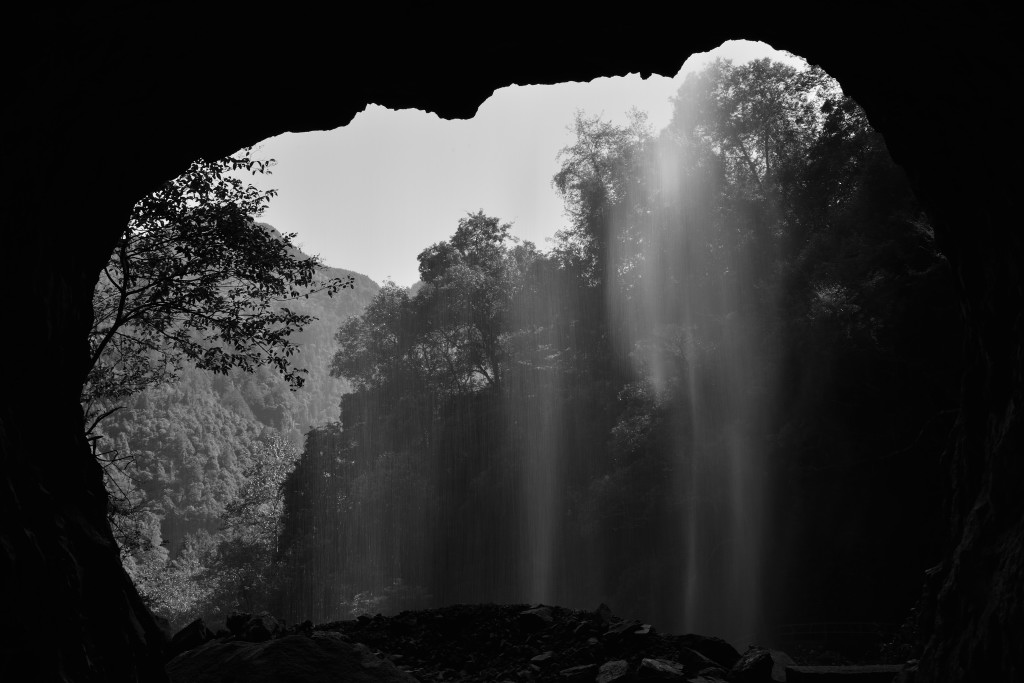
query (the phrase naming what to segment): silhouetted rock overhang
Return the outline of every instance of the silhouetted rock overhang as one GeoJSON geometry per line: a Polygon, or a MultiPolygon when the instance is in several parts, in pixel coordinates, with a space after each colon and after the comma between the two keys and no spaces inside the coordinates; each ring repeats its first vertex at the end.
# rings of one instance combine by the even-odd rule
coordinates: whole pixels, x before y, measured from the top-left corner
{"type": "Polygon", "coordinates": [[[845,5],[790,9],[764,2],[755,8],[723,4],[680,19],[627,6],[603,14],[591,7],[563,17],[510,6],[503,16],[481,18],[430,8],[335,17],[289,5],[273,11],[131,7],[52,10],[7,18],[5,111],[2,284],[6,299],[0,431],[3,494],[0,498],[0,565],[6,611],[0,668],[27,663],[43,678],[115,680],[159,679],[160,633],[122,571],[106,520],[102,479],[85,443],[77,397],[84,378],[92,286],[136,199],[199,157],[215,158],[282,132],[333,128],[345,124],[368,103],[425,109],[447,118],[468,118],[495,89],[511,84],[548,83],[638,72],[673,75],[690,53],[710,49],[730,38],[760,39],[823,66],[862,104],[932,216],[941,247],[954,265],[967,326],[965,390],[957,432],[941,465],[950,471],[950,548],[946,562],[931,575],[931,601],[925,624],[933,637],[921,669],[921,680],[974,680],[1022,673],[1024,557],[1024,519],[1021,421],[1024,288],[1019,217],[1011,209],[1020,181],[1016,111],[1008,94],[1021,61],[1006,17],[982,4],[941,15],[931,6],[894,4],[882,15],[845,5]]]}

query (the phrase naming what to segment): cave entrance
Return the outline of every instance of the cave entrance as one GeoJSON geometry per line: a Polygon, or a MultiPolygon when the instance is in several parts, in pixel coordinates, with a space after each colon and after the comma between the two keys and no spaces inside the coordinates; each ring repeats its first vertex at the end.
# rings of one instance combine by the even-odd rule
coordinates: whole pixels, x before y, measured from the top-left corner
{"type": "Polygon", "coordinates": [[[284,136],[256,146],[254,158],[277,158],[272,174],[226,174],[279,192],[259,220],[298,236],[296,247],[323,257],[330,277],[352,278],[353,288],[304,300],[298,313],[319,318],[295,336],[307,382],[294,394],[273,370],[235,368],[218,375],[191,367],[127,400],[130,409],[105,421],[104,434],[137,469],[115,487],[153,505],[127,507],[119,525],[139,543],[125,563],[159,612],[181,625],[197,615],[268,609],[294,622],[463,602],[541,602],[590,609],[601,603],[667,630],[722,635],[738,646],[780,638],[779,623],[898,623],[918,597],[921,571],[935,558],[935,481],[922,474],[947,433],[958,373],[957,325],[948,270],[922,212],[865,115],[829,77],[790,55],[743,44],[730,64],[698,59],[673,79],[600,79],[594,84],[502,89],[469,121],[442,121],[428,114],[370,107],[345,128],[328,133],[284,136]],[[594,91],[632,93],[615,107],[594,91]],[[652,109],[629,112],[643,91],[652,109]]]}

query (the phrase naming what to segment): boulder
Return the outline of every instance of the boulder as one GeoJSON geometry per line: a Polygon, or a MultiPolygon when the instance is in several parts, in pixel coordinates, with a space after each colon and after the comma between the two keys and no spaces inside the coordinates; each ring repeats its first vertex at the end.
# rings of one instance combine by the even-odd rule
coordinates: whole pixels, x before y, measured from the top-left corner
{"type": "Polygon", "coordinates": [[[518,622],[521,628],[530,632],[542,630],[555,622],[550,607],[544,606],[537,607],[525,610],[519,613],[518,622]]]}
{"type": "Polygon", "coordinates": [[[238,637],[249,642],[262,642],[271,639],[284,631],[284,626],[281,622],[271,615],[267,613],[262,613],[252,617],[244,624],[238,637]]]}
{"type": "Polygon", "coordinates": [[[167,672],[172,683],[218,683],[231,680],[252,683],[335,683],[340,680],[356,683],[416,683],[416,679],[387,660],[375,656],[365,645],[348,643],[339,638],[290,635],[261,642],[251,642],[239,640],[224,642],[211,641],[200,647],[180,654],[168,663],[167,672]]]}
{"type": "Polygon", "coordinates": [[[170,660],[183,652],[196,648],[213,639],[214,635],[206,626],[203,620],[199,618],[190,623],[172,637],[166,649],[166,658],[170,660]]]}
{"type": "Polygon", "coordinates": [[[612,624],[604,634],[606,638],[618,639],[635,636],[642,636],[651,635],[652,627],[637,620],[630,620],[628,621],[622,621],[612,624]]]}
{"type": "Polygon", "coordinates": [[[686,647],[679,647],[679,660],[687,670],[710,676],[715,676],[725,679],[728,670],[719,663],[696,651],[686,647]]]}
{"type": "Polygon", "coordinates": [[[716,662],[727,670],[731,669],[740,658],[739,652],[731,645],[721,638],[692,634],[686,634],[676,638],[677,647],[684,647],[694,651],[716,662]]]}
{"type": "Polygon", "coordinates": [[[595,611],[595,614],[602,623],[609,625],[616,621],[620,621],[619,617],[615,617],[610,608],[602,602],[595,611]]]}
{"type": "Polygon", "coordinates": [[[252,617],[251,613],[239,612],[233,612],[226,618],[226,629],[233,635],[240,636],[243,630],[245,625],[252,617]]]}
{"type": "Polygon", "coordinates": [[[790,656],[781,650],[768,649],[773,661],[771,679],[777,683],[787,683],[787,677],[786,671],[787,667],[797,664],[790,656]]]}
{"type": "Polygon", "coordinates": [[[591,624],[585,621],[581,621],[573,627],[573,635],[579,637],[587,635],[588,633],[592,633],[596,632],[591,624]]]}
{"type": "Polygon", "coordinates": [[[607,662],[600,666],[596,679],[596,683],[612,683],[618,681],[625,681],[629,676],[629,666],[627,661],[623,660],[613,660],[607,662]]]}
{"type": "Polygon", "coordinates": [[[593,681],[598,668],[596,664],[588,664],[562,669],[559,673],[560,679],[566,681],[593,681]]]}
{"type": "Polygon", "coordinates": [[[747,651],[733,667],[728,676],[730,681],[736,681],[740,683],[787,683],[787,669],[795,664],[794,660],[783,651],[751,646],[747,651]]]}
{"type": "Polygon", "coordinates": [[[772,673],[774,662],[770,652],[765,649],[751,646],[735,664],[728,673],[728,680],[733,683],[772,683],[772,673]]]}
{"type": "Polygon", "coordinates": [[[663,659],[643,658],[638,671],[638,680],[680,680],[684,679],[684,669],[682,665],[676,662],[663,659]]]}

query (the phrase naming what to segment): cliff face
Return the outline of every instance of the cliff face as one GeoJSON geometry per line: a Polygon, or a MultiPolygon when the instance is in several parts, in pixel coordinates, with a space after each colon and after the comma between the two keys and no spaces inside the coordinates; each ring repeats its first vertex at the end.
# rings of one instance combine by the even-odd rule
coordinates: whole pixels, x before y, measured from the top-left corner
{"type": "Polygon", "coordinates": [[[6,294],[0,417],[0,577],[6,614],[0,636],[0,672],[28,663],[42,680],[162,680],[161,634],[120,567],[106,517],[100,469],[89,455],[77,400],[85,371],[91,293],[100,269],[136,198],[185,168],[192,158],[222,156],[277,133],[344,126],[367,103],[428,109],[446,117],[469,117],[494,89],[508,84],[554,82],[633,72],[674,74],[689,53],[712,48],[728,38],[761,39],[822,65],[863,105],[930,212],[943,248],[956,270],[967,330],[962,408],[955,437],[937,466],[949,471],[949,545],[946,559],[930,576],[922,680],[1010,680],[1024,671],[1022,596],[1024,581],[1024,470],[1021,432],[1024,247],[1011,206],[1020,175],[1012,109],[1001,97],[1020,58],[1004,35],[1005,17],[968,15],[931,20],[900,9],[884,23],[837,9],[805,17],[730,8],[681,26],[648,18],[632,27],[620,22],[610,46],[600,20],[550,18],[546,35],[531,22],[481,25],[478,33],[450,28],[423,32],[425,17],[411,17],[378,33],[294,11],[264,19],[236,16],[170,17],[139,8],[128,18],[112,11],[11,17],[24,42],[4,44],[12,78],[4,139],[4,237],[0,286],[6,294]],[[259,42],[269,28],[292,44],[259,42]]]}

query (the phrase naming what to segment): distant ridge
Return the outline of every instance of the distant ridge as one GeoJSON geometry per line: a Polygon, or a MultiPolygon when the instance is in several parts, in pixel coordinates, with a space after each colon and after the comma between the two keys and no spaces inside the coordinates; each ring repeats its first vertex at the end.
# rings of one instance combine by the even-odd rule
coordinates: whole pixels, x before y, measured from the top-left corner
{"type": "MultiPolygon", "coordinates": [[[[152,514],[154,543],[165,543],[171,560],[182,550],[187,534],[220,533],[222,511],[239,487],[257,441],[267,434],[277,434],[300,451],[308,429],[338,420],[340,396],[350,390],[347,381],[330,376],[329,367],[337,346],[333,335],[347,318],[360,314],[380,288],[370,277],[352,270],[324,266],[319,275],[324,278],[352,276],[354,288],[341,290],[332,297],[322,292],[287,303],[292,310],[318,318],[290,339],[300,347],[291,364],[307,370],[304,387],[292,392],[281,376],[267,366],[250,373],[235,370],[224,376],[186,365],[178,380],[127,398],[125,406],[103,422],[100,431],[121,456],[134,458],[138,493],[152,514]]],[[[281,232],[266,222],[257,224],[280,238],[281,232]]],[[[299,249],[291,250],[299,258],[310,257],[299,249]]]]}
{"type": "MultiPolygon", "coordinates": [[[[321,272],[330,277],[352,276],[356,280],[355,284],[357,289],[361,287],[366,288],[372,288],[376,291],[380,288],[379,284],[367,275],[351,270],[328,265],[325,264],[321,272]]],[[[257,221],[255,224],[265,229],[279,239],[282,239],[282,233],[276,227],[269,223],[257,221]]],[[[310,255],[296,247],[291,247],[292,254],[301,258],[310,258],[310,255]]]]}

